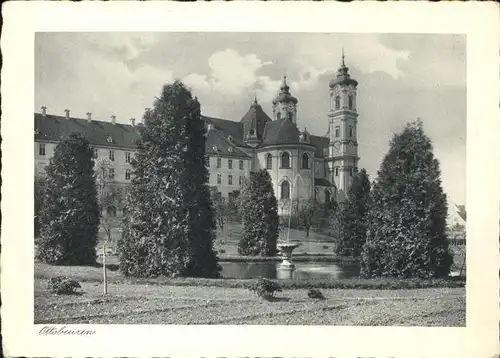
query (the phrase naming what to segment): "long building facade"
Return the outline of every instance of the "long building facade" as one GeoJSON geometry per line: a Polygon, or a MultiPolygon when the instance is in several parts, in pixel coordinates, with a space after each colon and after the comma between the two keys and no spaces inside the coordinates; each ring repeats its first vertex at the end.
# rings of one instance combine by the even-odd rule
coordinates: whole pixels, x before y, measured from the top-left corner
{"type": "MultiPolygon", "coordinates": [[[[341,65],[325,92],[330,98],[330,107],[326,117],[329,123],[327,136],[317,136],[297,128],[297,109],[298,99],[291,94],[285,76],[272,105],[272,117],[266,113],[256,99],[242,118],[237,121],[206,116],[202,116],[206,127],[206,163],[209,173],[209,186],[217,188],[220,195],[227,198],[237,194],[252,170],[266,169],[270,173],[276,197],[280,203],[285,203],[313,199],[323,202],[333,199],[343,201],[353,177],[358,170],[358,153],[357,130],[358,114],[356,109],[357,81],[352,79],[342,57],[341,65]]],[[[132,171],[130,162],[137,149],[137,141],[140,137],[135,119],[131,119],[129,124],[118,123],[113,115],[109,121],[94,120],[89,112],[86,118],[73,118],[67,109],[64,116],[47,114],[47,107],[42,107],[42,111],[35,114],[35,174],[43,175],[56,146],[61,138],[75,132],[84,134],[93,146],[96,163],[105,161],[110,168],[112,178],[117,184],[126,185],[130,182],[132,171]]],[[[288,210],[289,206],[282,204],[281,213],[288,210]]]]}

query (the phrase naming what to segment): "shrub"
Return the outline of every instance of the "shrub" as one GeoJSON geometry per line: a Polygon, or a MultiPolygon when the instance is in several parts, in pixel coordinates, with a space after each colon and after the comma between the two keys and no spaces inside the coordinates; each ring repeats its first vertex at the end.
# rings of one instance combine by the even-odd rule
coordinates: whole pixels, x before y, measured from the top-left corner
{"type": "Polygon", "coordinates": [[[57,276],[49,279],[47,286],[51,293],[54,293],[60,295],[69,295],[76,294],[78,289],[82,288],[81,287],[78,281],[67,278],[63,276],[57,276]]]}
{"type": "Polygon", "coordinates": [[[265,278],[261,278],[252,284],[249,289],[255,293],[260,297],[265,298],[275,297],[276,292],[282,292],[282,289],[279,283],[265,278]]]}
{"type": "Polygon", "coordinates": [[[308,297],[313,299],[317,299],[324,300],[325,298],[322,292],[318,289],[310,289],[308,292],[308,297]]]}

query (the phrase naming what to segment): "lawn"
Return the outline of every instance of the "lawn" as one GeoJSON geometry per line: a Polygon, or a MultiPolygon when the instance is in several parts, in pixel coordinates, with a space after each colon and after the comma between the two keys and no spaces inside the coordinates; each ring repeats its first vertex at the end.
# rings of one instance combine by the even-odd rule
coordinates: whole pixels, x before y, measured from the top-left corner
{"type": "Polygon", "coordinates": [[[326,289],[322,290],[327,300],[319,301],[307,298],[307,289],[284,289],[273,302],[259,298],[244,288],[155,285],[131,283],[112,283],[108,285],[109,295],[103,296],[102,282],[81,282],[83,294],[71,296],[57,296],[47,292],[45,279],[35,279],[35,302],[34,319],[36,324],[250,324],[310,325],[427,326],[465,326],[465,288],[439,288],[412,290],[388,290],[326,289]]]}

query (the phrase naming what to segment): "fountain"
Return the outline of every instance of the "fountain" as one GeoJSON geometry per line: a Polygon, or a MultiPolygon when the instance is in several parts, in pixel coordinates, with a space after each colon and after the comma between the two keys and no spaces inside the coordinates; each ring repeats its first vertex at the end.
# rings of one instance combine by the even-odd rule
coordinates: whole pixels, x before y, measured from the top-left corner
{"type": "MultiPolygon", "coordinates": [[[[277,273],[278,278],[283,279],[292,279],[293,275],[293,271],[295,270],[295,266],[292,261],[292,251],[301,245],[297,243],[290,243],[289,238],[293,200],[290,200],[289,217],[287,236],[286,243],[279,243],[277,246],[282,254],[283,258],[282,263],[279,265],[277,273]]],[[[298,191],[297,178],[300,178],[303,183],[305,183],[299,173],[294,177],[294,184],[297,189],[296,192],[298,201],[298,191]]]]}

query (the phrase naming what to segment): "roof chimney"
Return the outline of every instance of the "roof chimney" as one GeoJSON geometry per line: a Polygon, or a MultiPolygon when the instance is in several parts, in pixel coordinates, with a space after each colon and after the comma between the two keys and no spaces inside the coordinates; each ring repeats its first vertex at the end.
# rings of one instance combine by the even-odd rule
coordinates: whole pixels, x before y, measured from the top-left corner
{"type": "Polygon", "coordinates": [[[130,120],[132,127],[135,127],[135,121],[136,119],[135,118],[131,118],[130,120]]]}
{"type": "Polygon", "coordinates": [[[42,114],[45,118],[46,115],[46,111],[47,107],[45,106],[41,106],[42,114]]]}
{"type": "Polygon", "coordinates": [[[87,119],[89,122],[92,121],[92,116],[91,118],[92,114],[91,112],[87,112],[86,115],[87,115],[87,119]]]}
{"type": "Polygon", "coordinates": [[[70,111],[69,109],[65,109],[64,111],[65,113],[65,117],[66,119],[70,119],[70,111]]]}
{"type": "Polygon", "coordinates": [[[109,118],[111,118],[111,122],[114,126],[116,123],[116,115],[113,115],[109,118]]]}

